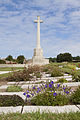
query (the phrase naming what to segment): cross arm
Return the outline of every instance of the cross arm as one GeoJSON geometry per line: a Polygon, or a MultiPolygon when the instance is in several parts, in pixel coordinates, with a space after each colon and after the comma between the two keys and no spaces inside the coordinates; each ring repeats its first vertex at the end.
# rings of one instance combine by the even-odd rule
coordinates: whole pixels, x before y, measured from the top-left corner
{"type": "Polygon", "coordinates": [[[43,20],[40,20],[40,23],[43,23],[43,20]]]}
{"type": "Polygon", "coordinates": [[[37,23],[37,20],[34,20],[34,23],[37,23]]]}

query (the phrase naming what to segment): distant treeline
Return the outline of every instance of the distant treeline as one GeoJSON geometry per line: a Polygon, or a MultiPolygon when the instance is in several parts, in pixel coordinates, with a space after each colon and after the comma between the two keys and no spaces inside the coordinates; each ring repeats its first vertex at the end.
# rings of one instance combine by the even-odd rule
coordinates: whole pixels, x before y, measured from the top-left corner
{"type": "MultiPolygon", "coordinates": [[[[49,60],[49,62],[80,62],[80,56],[73,57],[70,53],[61,53],[56,56],[58,57],[52,57],[48,58],[49,60]]],[[[7,63],[15,64],[19,63],[20,64],[26,63],[26,59],[25,59],[24,55],[20,55],[15,59],[10,55],[9,55],[4,59],[0,59],[0,64],[9,64],[7,63]]]]}
{"type": "Polygon", "coordinates": [[[61,54],[57,55],[58,56],[54,58],[52,57],[49,58],[49,62],[80,62],[80,56],[72,57],[73,56],[69,53],[59,53],[61,54]]]}
{"type": "Polygon", "coordinates": [[[0,64],[18,64],[16,63],[23,64],[24,63],[25,59],[24,55],[20,55],[15,59],[10,55],[9,55],[4,59],[0,59],[0,64]]]}

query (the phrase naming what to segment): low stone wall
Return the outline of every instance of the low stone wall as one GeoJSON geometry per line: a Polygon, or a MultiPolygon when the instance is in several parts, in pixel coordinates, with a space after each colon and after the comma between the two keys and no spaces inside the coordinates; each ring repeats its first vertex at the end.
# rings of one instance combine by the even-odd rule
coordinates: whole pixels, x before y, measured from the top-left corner
{"type": "Polygon", "coordinates": [[[0,67],[27,67],[29,65],[25,64],[0,64],[0,67]]]}
{"type": "MultiPolygon", "coordinates": [[[[35,112],[33,113],[40,111],[40,113],[44,112],[45,113],[50,113],[48,112],[55,113],[64,113],[75,112],[79,112],[80,111],[79,107],[80,109],[80,105],[75,105],[77,106],[73,105],[66,105],[64,106],[24,106],[23,109],[22,114],[25,113],[30,113],[35,112]]],[[[17,106],[15,107],[11,106],[9,107],[0,107],[0,114],[6,113],[5,114],[11,113],[16,113],[17,112],[21,113],[22,106],[17,106]]]]}

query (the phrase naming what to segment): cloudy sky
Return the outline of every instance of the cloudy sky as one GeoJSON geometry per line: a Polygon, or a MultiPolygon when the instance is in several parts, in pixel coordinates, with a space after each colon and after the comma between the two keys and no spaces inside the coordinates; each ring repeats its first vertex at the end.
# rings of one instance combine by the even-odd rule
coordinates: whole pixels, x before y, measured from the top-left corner
{"type": "Polygon", "coordinates": [[[80,0],[0,0],[0,56],[1,58],[6,57],[10,54],[11,55],[14,57],[16,57],[23,54],[27,59],[32,57],[33,55],[33,51],[36,46],[36,40],[37,24],[35,23],[34,22],[35,19],[36,21],[38,14],[44,22],[42,23],[41,24],[41,47],[43,48],[43,52],[45,57],[55,57],[60,53],[68,52],[72,54],[74,56],[80,55],[80,0]]]}

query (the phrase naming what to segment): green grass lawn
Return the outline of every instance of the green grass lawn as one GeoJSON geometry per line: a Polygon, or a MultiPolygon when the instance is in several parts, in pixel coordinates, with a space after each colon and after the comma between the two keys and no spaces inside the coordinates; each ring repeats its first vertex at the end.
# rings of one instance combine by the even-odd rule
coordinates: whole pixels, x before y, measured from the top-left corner
{"type": "MultiPolygon", "coordinates": [[[[21,70],[22,69],[23,71],[24,67],[13,67],[15,68],[9,67],[2,67],[1,69],[0,67],[0,71],[10,71],[21,70]]],[[[0,78],[8,77],[11,73],[12,76],[13,72],[10,73],[0,74],[0,78]]]]}
{"type": "Polygon", "coordinates": [[[72,113],[67,113],[69,114],[65,113],[56,114],[54,113],[44,113],[40,114],[40,112],[35,112],[37,113],[24,113],[26,114],[14,113],[5,115],[5,114],[0,115],[0,120],[80,120],[80,112],[72,113]]]}
{"type": "Polygon", "coordinates": [[[0,78],[5,78],[14,73],[11,73],[13,72],[10,73],[0,74],[0,78]]]}

